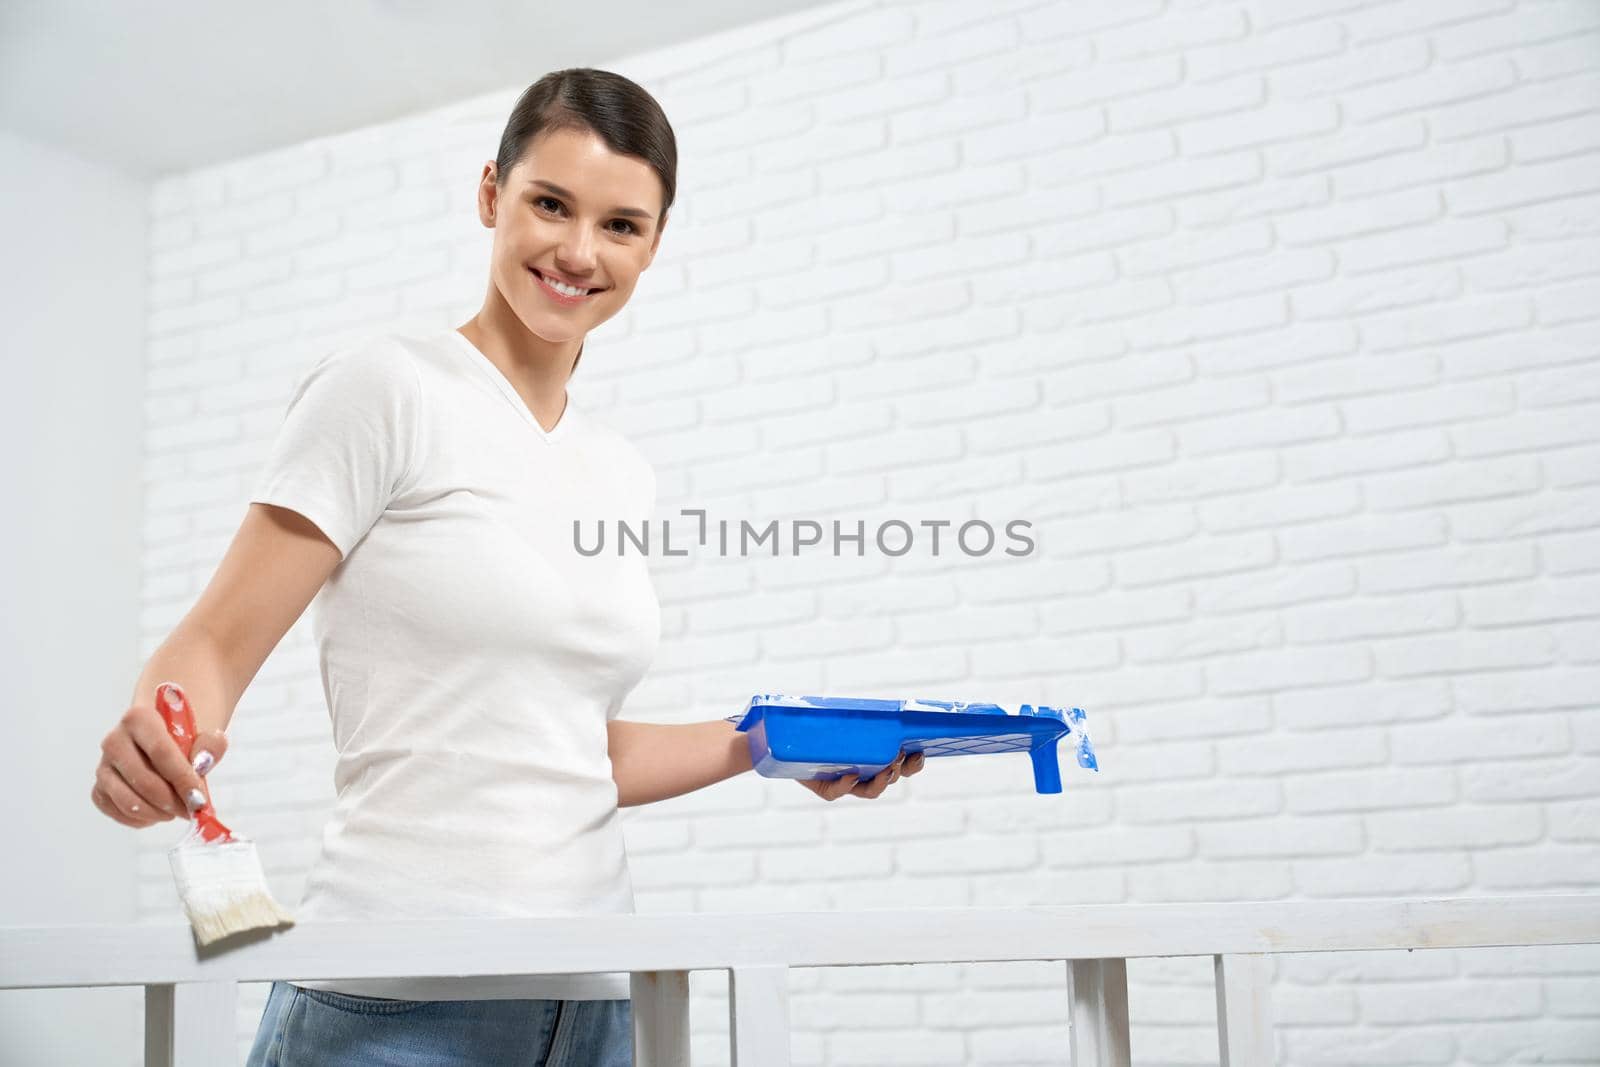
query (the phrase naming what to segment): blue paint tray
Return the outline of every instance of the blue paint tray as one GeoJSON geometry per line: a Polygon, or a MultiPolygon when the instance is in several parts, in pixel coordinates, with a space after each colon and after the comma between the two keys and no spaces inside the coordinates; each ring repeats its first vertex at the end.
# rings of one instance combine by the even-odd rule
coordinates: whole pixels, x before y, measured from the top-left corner
{"type": "Polygon", "coordinates": [[[868,780],[893,762],[902,751],[931,757],[1027,751],[1031,759],[1037,793],[1062,792],[1056,745],[1063,736],[1073,737],[1077,763],[1088,770],[1098,770],[1082,709],[1024,705],[1016,715],[990,703],[770,695],[754,695],[741,715],[728,717],[747,735],[754,768],[762,776],[801,779],[834,779],[851,773],[868,780]]]}

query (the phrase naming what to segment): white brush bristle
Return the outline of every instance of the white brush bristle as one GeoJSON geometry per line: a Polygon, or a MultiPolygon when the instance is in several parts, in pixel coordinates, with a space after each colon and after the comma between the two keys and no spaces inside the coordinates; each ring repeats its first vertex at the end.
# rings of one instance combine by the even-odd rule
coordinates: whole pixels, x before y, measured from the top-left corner
{"type": "Polygon", "coordinates": [[[294,918],[271,897],[253,842],[234,841],[222,845],[190,844],[171,849],[169,857],[179,893],[199,944],[203,946],[231,934],[249,930],[293,924],[294,918]]]}

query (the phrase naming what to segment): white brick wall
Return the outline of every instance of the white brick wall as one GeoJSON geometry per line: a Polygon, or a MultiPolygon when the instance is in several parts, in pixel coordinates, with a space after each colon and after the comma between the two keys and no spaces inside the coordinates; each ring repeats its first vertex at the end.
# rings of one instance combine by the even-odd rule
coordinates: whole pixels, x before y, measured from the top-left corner
{"type": "MultiPolygon", "coordinates": [[[[687,505],[730,519],[1031,518],[1040,549],[1033,557],[656,559],[666,640],[627,714],[662,722],[721,717],[768,690],[1078,703],[1090,711],[1104,771],[1067,773],[1063,796],[1034,796],[1020,757],[941,762],[876,801],[824,804],[796,785],[749,776],[627,815],[641,910],[743,910],[1577,891],[1600,876],[1600,5],[1590,0],[1228,0],[868,3],[862,0],[612,65],[657,93],[681,139],[680,199],[657,261],[626,311],[598,331],[572,389],[627,428],[660,468],[663,517],[687,505]]],[[[192,603],[228,542],[295,377],[338,340],[395,325],[459,323],[482,299],[489,243],[471,211],[475,179],[522,84],[490,96],[161,182],[152,199],[146,653],[192,603]]],[[[1280,1062],[1389,1064],[1600,1063],[1600,950],[1573,949],[1282,957],[1275,969],[1280,1062]]],[[[1035,964],[795,971],[792,981],[796,1064],[1065,1064],[1063,967],[1035,964]]],[[[331,747],[304,620],[244,697],[221,785],[288,898],[298,895],[330,797],[331,747]]],[[[1143,1064],[1216,1062],[1209,960],[1133,963],[1134,1057],[1143,1064]]],[[[726,1063],[722,977],[695,976],[695,1062],[726,1063]]],[[[175,904],[159,842],[142,854],[145,914],[166,918],[175,904]]],[[[253,1032],[261,1000],[245,998],[240,1040],[253,1032]]]]}

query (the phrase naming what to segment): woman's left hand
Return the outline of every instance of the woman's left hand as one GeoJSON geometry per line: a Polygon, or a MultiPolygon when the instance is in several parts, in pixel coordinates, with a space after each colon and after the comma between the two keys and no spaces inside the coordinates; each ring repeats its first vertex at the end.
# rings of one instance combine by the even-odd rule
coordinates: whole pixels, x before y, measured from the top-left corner
{"type": "Polygon", "coordinates": [[[925,756],[921,751],[909,754],[902,752],[896,760],[873,778],[863,781],[852,773],[833,780],[798,780],[800,784],[829,802],[847,794],[870,799],[878,797],[891,784],[898,779],[920,772],[925,764],[925,756]]]}

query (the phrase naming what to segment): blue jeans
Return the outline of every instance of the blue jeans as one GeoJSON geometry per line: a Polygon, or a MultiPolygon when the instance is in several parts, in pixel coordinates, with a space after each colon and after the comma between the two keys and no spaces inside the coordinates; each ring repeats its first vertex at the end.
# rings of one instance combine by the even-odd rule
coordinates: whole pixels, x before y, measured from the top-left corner
{"type": "Polygon", "coordinates": [[[590,1000],[520,999],[440,1001],[393,1000],[302,988],[274,981],[246,1067],[574,1067],[633,1067],[631,1000],[590,1000]]]}

